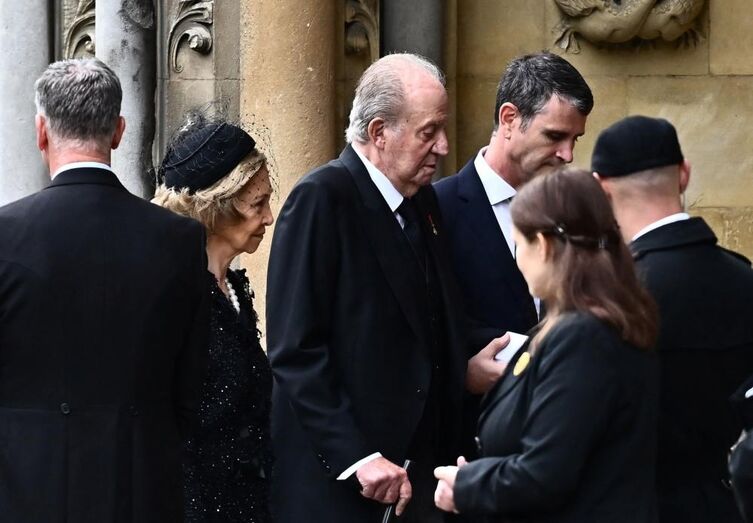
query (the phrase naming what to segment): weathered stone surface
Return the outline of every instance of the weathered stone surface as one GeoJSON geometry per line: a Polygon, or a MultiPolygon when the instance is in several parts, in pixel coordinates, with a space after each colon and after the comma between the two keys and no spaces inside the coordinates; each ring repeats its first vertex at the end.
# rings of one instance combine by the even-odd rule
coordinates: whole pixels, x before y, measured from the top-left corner
{"type": "Polygon", "coordinates": [[[471,77],[458,77],[457,85],[457,167],[461,168],[471,157],[477,153],[479,148],[488,144],[493,127],[493,121],[497,80],[490,80],[471,77]]]}
{"type": "Polygon", "coordinates": [[[573,165],[586,169],[590,169],[590,160],[594,144],[600,131],[626,115],[627,107],[627,87],[623,78],[613,77],[594,76],[586,78],[594,97],[594,107],[587,121],[585,135],[579,139],[575,148],[573,165]]]}
{"type": "Polygon", "coordinates": [[[753,77],[656,77],[636,77],[628,79],[628,113],[667,118],[677,127],[684,154],[693,166],[687,201],[692,201],[703,207],[743,207],[753,205],[753,138],[749,126],[753,105],[753,77]]]}
{"type": "Polygon", "coordinates": [[[691,214],[703,217],[713,229],[719,239],[720,245],[743,254],[753,260],[753,207],[729,208],[713,208],[697,207],[690,210],[691,214]]]}
{"type": "Polygon", "coordinates": [[[4,71],[0,77],[0,137],[0,205],[13,201],[37,191],[49,183],[49,174],[36,147],[35,128],[34,82],[51,61],[48,25],[51,21],[50,3],[45,0],[31,0],[23,2],[0,2],[0,31],[7,46],[0,55],[0,70],[4,71]]]}
{"type": "MultiPolygon", "coordinates": [[[[336,153],[336,137],[342,131],[335,126],[335,32],[343,29],[336,22],[334,2],[313,0],[255,0],[241,4],[241,45],[240,54],[241,86],[241,122],[253,121],[266,126],[276,163],[279,198],[272,201],[273,212],[276,216],[282,203],[296,181],[310,169],[333,158],[336,153]]],[[[273,231],[268,228],[264,242],[253,256],[243,256],[241,263],[249,269],[251,283],[256,293],[256,306],[261,318],[264,318],[267,261],[273,231]]]]}
{"type": "Polygon", "coordinates": [[[458,58],[458,74],[462,76],[466,75],[498,78],[508,61],[518,55],[543,49],[548,46],[544,23],[546,2],[541,0],[506,0],[502,2],[498,0],[477,0],[470,2],[458,2],[458,46],[460,50],[458,58]]]}
{"type": "Polygon", "coordinates": [[[748,0],[730,0],[718,1],[710,0],[710,28],[709,35],[710,69],[712,74],[723,75],[746,75],[753,74],[753,9],[753,4],[748,0]]]}

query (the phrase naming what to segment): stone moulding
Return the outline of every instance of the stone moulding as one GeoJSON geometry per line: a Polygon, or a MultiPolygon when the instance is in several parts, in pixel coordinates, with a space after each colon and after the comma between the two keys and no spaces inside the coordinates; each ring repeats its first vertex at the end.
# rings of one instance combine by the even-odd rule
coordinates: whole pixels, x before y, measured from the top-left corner
{"type": "Polygon", "coordinates": [[[65,35],[63,54],[65,59],[91,57],[95,57],[95,0],[80,0],[73,20],[65,35]]]}
{"type": "Polygon", "coordinates": [[[581,37],[595,44],[620,44],[633,41],[638,43],[660,38],[666,41],[674,41],[679,39],[679,43],[686,46],[695,45],[703,37],[695,27],[696,20],[704,8],[706,0],[553,0],[561,13],[561,21],[554,30],[557,35],[555,44],[564,50],[577,53],[581,50],[577,38],[581,37]]]}
{"type": "Polygon", "coordinates": [[[183,72],[183,66],[178,63],[178,53],[183,44],[187,44],[189,49],[204,55],[209,54],[213,45],[213,38],[212,33],[214,0],[203,1],[199,0],[180,0],[176,17],[170,29],[168,37],[168,62],[170,71],[178,73],[183,72]]]}
{"type": "Polygon", "coordinates": [[[345,12],[345,48],[346,54],[360,54],[367,49],[372,62],[379,58],[379,38],[378,1],[356,0],[347,0],[345,12]]]}

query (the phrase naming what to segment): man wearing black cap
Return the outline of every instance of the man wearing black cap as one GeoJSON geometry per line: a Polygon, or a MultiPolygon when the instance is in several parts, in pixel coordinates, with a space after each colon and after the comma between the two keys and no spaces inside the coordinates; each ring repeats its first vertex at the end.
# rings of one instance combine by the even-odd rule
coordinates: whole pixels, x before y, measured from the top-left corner
{"type": "Polygon", "coordinates": [[[726,456],[741,428],[733,416],[728,399],[753,368],[753,275],[747,258],[717,246],[717,238],[701,217],[691,217],[683,211],[682,196],[689,182],[690,166],[683,156],[674,127],[667,120],[633,116],[619,121],[601,133],[595,145],[592,161],[594,174],[610,197],[625,241],[629,243],[639,273],[659,306],[661,324],[657,346],[662,362],[662,390],[657,458],[657,482],[660,522],[739,522],[731,490],[726,485],[726,456]]]}
{"type": "Polygon", "coordinates": [[[122,86],[113,71],[97,59],[59,61],[50,65],[35,84],[37,143],[53,181],[42,191],[0,208],[0,519],[9,522],[182,522],[181,432],[196,414],[208,328],[208,311],[204,233],[201,225],[129,194],[110,167],[111,149],[117,148],[126,124],[120,113],[122,86]]]}

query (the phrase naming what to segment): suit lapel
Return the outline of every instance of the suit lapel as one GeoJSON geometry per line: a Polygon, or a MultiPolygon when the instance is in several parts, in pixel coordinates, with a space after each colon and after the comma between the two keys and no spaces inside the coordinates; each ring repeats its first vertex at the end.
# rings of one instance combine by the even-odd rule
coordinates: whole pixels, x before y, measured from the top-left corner
{"type": "Polygon", "coordinates": [[[365,232],[369,239],[376,257],[389,284],[404,314],[417,336],[426,347],[425,331],[421,313],[425,306],[421,299],[426,293],[423,273],[417,263],[415,257],[399,224],[382,196],[371,180],[364,166],[350,145],[343,150],[340,159],[348,170],[364,203],[356,206],[361,214],[365,232]]]}
{"type": "Polygon", "coordinates": [[[488,259],[493,266],[492,270],[496,271],[503,276],[517,303],[532,309],[533,318],[537,318],[532,298],[528,292],[528,287],[514,260],[479,177],[472,160],[458,173],[458,196],[462,203],[461,211],[468,226],[474,233],[480,249],[484,250],[488,259]]]}

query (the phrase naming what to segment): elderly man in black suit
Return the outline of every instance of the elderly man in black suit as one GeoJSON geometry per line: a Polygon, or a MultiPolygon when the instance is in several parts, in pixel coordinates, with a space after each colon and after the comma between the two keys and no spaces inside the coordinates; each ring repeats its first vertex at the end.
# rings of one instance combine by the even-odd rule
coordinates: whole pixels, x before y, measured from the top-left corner
{"type": "MultiPolygon", "coordinates": [[[[585,131],[586,119],[593,106],[592,92],[580,73],[565,59],[550,53],[536,53],[516,58],[508,65],[499,82],[494,113],[494,129],[488,145],[482,148],[458,173],[434,184],[444,218],[451,251],[452,265],[462,292],[467,313],[475,324],[472,352],[483,346],[490,340],[509,331],[525,333],[538,322],[538,305],[528,292],[528,287],[515,262],[515,248],[511,232],[510,205],[517,190],[534,177],[572,161],[575,142],[585,131]]],[[[475,356],[485,373],[471,380],[473,395],[466,398],[464,437],[466,456],[476,453],[468,444],[475,436],[479,397],[489,383],[499,378],[505,365],[494,361],[494,352],[486,351],[475,356]]]]}
{"type": "Polygon", "coordinates": [[[36,140],[53,179],[45,190],[0,208],[0,504],[3,521],[18,523],[157,522],[182,521],[179,424],[189,423],[195,409],[208,321],[203,227],[129,194],[109,167],[111,150],[119,145],[126,122],[119,116],[122,90],[115,74],[102,62],[93,59],[64,61],[51,64],[36,83],[36,140]]]}
{"type": "Polygon", "coordinates": [[[269,262],[267,305],[268,350],[275,378],[272,427],[277,460],[273,507],[280,523],[341,523],[381,521],[386,505],[397,502],[396,514],[408,506],[400,521],[441,521],[442,515],[433,505],[433,466],[458,455],[460,403],[465,379],[465,333],[459,318],[451,268],[444,249],[445,231],[430,180],[440,159],[449,152],[446,132],[448,101],[441,72],[432,64],[415,55],[401,54],[386,56],[370,66],[359,81],[347,131],[348,145],[337,159],[308,173],[294,188],[279,214],[269,262]],[[409,478],[401,466],[407,458],[414,462],[409,478]]]}
{"type": "Polygon", "coordinates": [[[731,491],[725,484],[727,479],[726,462],[728,451],[742,428],[733,414],[728,399],[753,368],[753,274],[748,259],[717,245],[717,238],[702,218],[690,216],[683,211],[682,196],[689,182],[690,166],[683,156],[675,129],[667,120],[632,115],[618,122],[601,133],[595,145],[592,162],[593,171],[610,197],[625,241],[629,243],[639,273],[660,308],[660,333],[657,345],[662,364],[657,476],[660,522],[704,523],[740,521],[731,491]]]}

